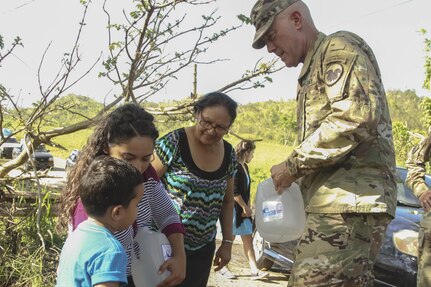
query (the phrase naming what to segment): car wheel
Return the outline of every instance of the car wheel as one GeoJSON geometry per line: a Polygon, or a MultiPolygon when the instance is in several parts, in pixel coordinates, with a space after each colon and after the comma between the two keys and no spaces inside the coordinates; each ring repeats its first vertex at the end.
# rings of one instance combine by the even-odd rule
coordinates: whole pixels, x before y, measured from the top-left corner
{"type": "Polygon", "coordinates": [[[266,247],[267,243],[263,237],[260,234],[256,228],[253,234],[253,247],[255,254],[257,266],[260,269],[264,269],[268,270],[273,266],[274,262],[264,256],[264,248],[266,247]]]}

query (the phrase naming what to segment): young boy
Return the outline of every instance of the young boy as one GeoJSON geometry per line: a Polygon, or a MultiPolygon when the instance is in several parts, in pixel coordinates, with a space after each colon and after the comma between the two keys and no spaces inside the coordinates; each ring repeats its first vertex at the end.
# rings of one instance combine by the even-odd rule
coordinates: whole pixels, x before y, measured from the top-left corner
{"type": "Polygon", "coordinates": [[[124,249],[118,240],[113,236],[114,232],[121,231],[132,225],[136,218],[137,212],[137,206],[144,192],[143,178],[140,172],[127,162],[107,156],[98,156],[90,165],[81,180],[78,189],[80,198],[88,215],[88,219],[80,224],[76,230],[68,237],[61,252],[60,261],[57,273],[57,287],[83,286],[116,287],[127,282],[126,270],[127,258],[124,249]]]}

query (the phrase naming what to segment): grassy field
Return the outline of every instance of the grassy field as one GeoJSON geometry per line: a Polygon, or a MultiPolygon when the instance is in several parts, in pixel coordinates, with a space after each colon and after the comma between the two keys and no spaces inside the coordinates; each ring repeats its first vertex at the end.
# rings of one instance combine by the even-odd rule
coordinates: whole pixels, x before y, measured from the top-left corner
{"type": "MultiPolygon", "coordinates": [[[[293,148],[289,146],[280,145],[280,144],[262,141],[258,141],[260,142],[256,142],[256,149],[254,153],[254,157],[249,166],[250,173],[252,182],[251,187],[251,201],[254,202],[254,198],[257,188],[258,183],[265,179],[270,177],[270,168],[275,164],[277,164],[286,159],[291,152],[293,148]]],[[[234,146],[240,141],[233,137],[228,137],[227,140],[229,142],[234,146]]]]}
{"type": "Polygon", "coordinates": [[[92,133],[92,129],[85,129],[72,134],[64,135],[65,136],[55,137],[54,142],[59,144],[66,148],[66,150],[65,150],[58,148],[53,147],[49,147],[50,152],[55,156],[53,157],[57,157],[65,159],[70,153],[73,149],[80,149],[84,146],[87,141],[87,139],[92,133]]]}
{"type": "MultiPolygon", "coordinates": [[[[253,160],[249,165],[252,181],[252,185],[251,190],[253,199],[256,191],[257,185],[260,181],[270,177],[270,170],[271,166],[278,163],[287,158],[292,150],[292,147],[282,145],[274,143],[262,141],[256,142],[257,147],[255,151],[253,160]]],[[[60,144],[66,148],[66,151],[59,148],[49,147],[50,151],[55,157],[59,157],[65,159],[73,149],[81,149],[86,142],[88,137],[92,134],[92,130],[88,129],[69,135],[62,136],[56,138],[55,142],[60,144]]],[[[240,140],[232,136],[227,136],[226,140],[231,143],[234,147],[240,140]]]]}

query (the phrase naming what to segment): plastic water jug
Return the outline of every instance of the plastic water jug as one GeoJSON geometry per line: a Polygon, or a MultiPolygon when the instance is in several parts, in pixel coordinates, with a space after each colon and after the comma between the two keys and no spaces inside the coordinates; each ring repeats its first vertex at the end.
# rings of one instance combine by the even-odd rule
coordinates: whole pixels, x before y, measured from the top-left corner
{"type": "Polygon", "coordinates": [[[150,231],[148,228],[139,228],[133,242],[138,245],[139,251],[134,247],[132,251],[132,257],[131,270],[134,283],[138,287],[154,287],[165,279],[171,274],[168,270],[159,275],[158,271],[161,264],[172,256],[171,246],[167,238],[163,233],[150,231]]]}
{"type": "Polygon", "coordinates": [[[282,194],[277,194],[271,177],[258,184],[255,202],[255,221],[257,229],[262,237],[267,241],[275,243],[279,243],[297,239],[302,235],[306,224],[304,205],[301,192],[298,185],[294,183],[288,188],[286,188],[282,194]]]}

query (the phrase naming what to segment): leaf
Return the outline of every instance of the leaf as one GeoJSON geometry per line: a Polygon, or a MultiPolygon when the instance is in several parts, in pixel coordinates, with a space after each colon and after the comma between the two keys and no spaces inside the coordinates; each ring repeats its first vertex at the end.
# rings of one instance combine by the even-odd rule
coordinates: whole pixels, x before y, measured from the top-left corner
{"type": "Polygon", "coordinates": [[[252,24],[251,19],[245,15],[243,14],[239,14],[241,15],[237,15],[237,18],[242,22],[248,25],[252,24]]]}

